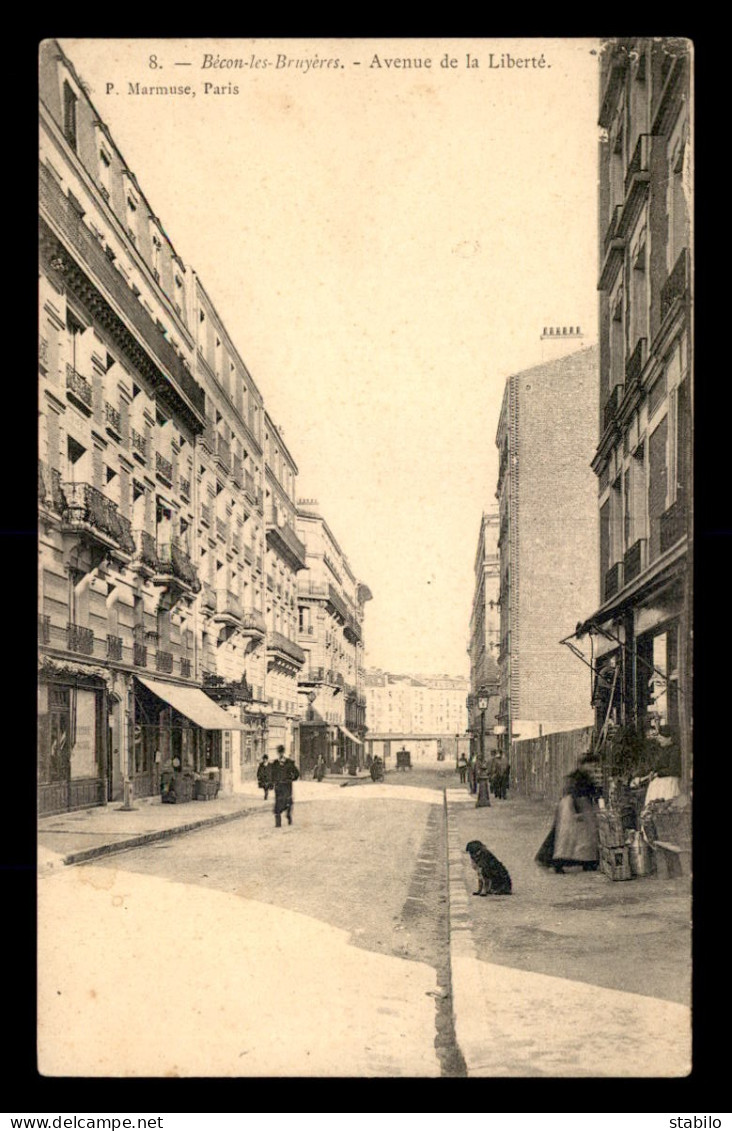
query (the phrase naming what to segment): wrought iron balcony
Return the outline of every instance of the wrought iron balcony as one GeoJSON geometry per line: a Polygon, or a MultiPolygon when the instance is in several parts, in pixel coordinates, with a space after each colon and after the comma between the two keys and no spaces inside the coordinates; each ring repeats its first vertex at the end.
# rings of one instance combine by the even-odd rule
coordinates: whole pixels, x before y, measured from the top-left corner
{"type": "Polygon", "coordinates": [[[86,409],[91,409],[92,403],[92,386],[88,380],[80,374],[68,363],[66,366],[66,389],[69,394],[86,409]]]}
{"type": "Polygon", "coordinates": [[[71,622],[67,622],[67,646],[68,650],[87,655],[92,655],[94,650],[94,637],[92,628],[81,626],[71,622]]]}
{"type": "Polygon", "coordinates": [[[247,497],[253,504],[257,502],[257,492],[254,479],[250,472],[246,471],[244,473],[244,490],[247,497]]]}
{"type": "Polygon", "coordinates": [[[150,574],[158,572],[160,565],[157,553],[155,538],[145,530],[138,530],[134,532],[134,537],[136,549],[135,556],[135,565],[148,570],[150,574]]]}
{"type": "Polygon", "coordinates": [[[660,314],[662,322],[677,299],[683,299],[686,295],[688,287],[688,272],[689,253],[685,247],[680,254],[661,291],[660,302],[660,314]]]}
{"type": "Polygon", "coordinates": [[[217,462],[222,468],[228,472],[231,466],[231,453],[229,443],[219,434],[216,435],[216,449],[214,454],[217,462]]]}
{"type": "Polygon", "coordinates": [[[109,659],[120,660],[122,659],[122,637],[108,634],[107,637],[107,656],[109,659]]]}
{"type": "Polygon", "coordinates": [[[606,571],[604,581],[604,599],[608,600],[617,594],[622,587],[623,567],[623,562],[617,562],[606,571]]]}
{"type": "Polygon", "coordinates": [[[660,552],[663,553],[670,548],[687,534],[687,518],[685,502],[680,497],[660,516],[660,552]]]}
{"type": "Polygon", "coordinates": [[[131,444],[133,453],[139,456],[143,459],[147,459],[147,446],[145,436],[132,427],[130,431],[131,444]]]}
{"type": "Polygon", "coordinates": [[[172,462],[167,459],[158,451],[156,451],[156,472],[159,477],[164,480],[167,484],[172,485],[173,475],[173,467],[172,462]]]}
{"type": "Polygon", "coordinates": [[[241,622],[243,613],[241,602],[237,594],[225,588],[218,588],[216,591],[216,611],[213,619],[220,622],[234,624],[238,626],[241,622]]]}
{"type": "Polygon", "coordinates": [[[96,237],[85,225],[49,169],[41,165],[39,198],[42,210],[73,252],[69,253],[44,222],[44,238],[51,246],[55,245],[69,273],[84,283],[87,272],[95,282],[98,293],[94,297],[94,304],[104,316],[112,321],[117,332],[129,335],[128,325],[132,326],[132,336],[145,343],[148,353],[150,375],[160,389],[170,388],[170,377],[188,400],[196,415],[197,421],[203,418],[205,402],[204,390],[193,378],[176,351],[107,256],[96,237]],[[112,299],[113,307],[104,297],[105,292],[112,299]],[[160,362],[166,372],[157,367],[160,362]]]}
{"type": "Polygon", "coordinates": [[[106,428],[118,437],[121,436],[121,412],[109,402],[105,402],[105,418],[106,428]]]}
{"type": "Polygon", "coordinates": [[[158,542],[157,547],[157,554],[159,565],[158,577],[155,581],[156,584],[169,584],[168,578],[172,576],[184,588],[196,593],[200,592],[201,586],[197,570],[183,546],[175,540],[167,542],[158,542]]]}
{"type": "Polygon", "coordinates": [[[147,667],[147,648],[143,643],[135,642],[133,646],[133,661],[136,666],[147,667]]]}
{"type": "Polygon", "coordinates": [[[173,667],[173,653],[158,650],[156,654],[156,670],[166,673],[172,673],[173,667]]]}
{"type": "Polygon", "coordinates": [[[242,630],[246,633],[253,636],[264,636],[266,631],[266,626],[263,614],[258,609],[250,608],[243,612],[241,623],[242,630]]]}
{"type": "Polygon", "coordinates": [[[99,534],[105,542],[109,540],[125,554],[132,555],[135,551],[135,544],[132,534],[130,521],[119,514],[116,504],[88,483],[64,483],[63,490],[67,505],[62,518],[68,528],[86,533],[90,535],[99,534]]]}
{"type": "Polygon", "coordinates": [[[270,514],[266,526],[266,536],[269,544],[279,553],[284,556],[295,571],[306,568],[306,549],[304,543],[300,540],[295,531],[288,523],[278,524],[276,514],[270,514]]]}
{"type": "Polygon", "coordinates": [[[646,361],[647,351],[647,338],[641,337],[637,341],[632,353],[626,362],[625,370],[626,384],[626,391],[638,383],[646,361]]]}
{"type": "Polygon", "coordinates": [[[634,181],[646,183],[650,180],[650,159],[652,140],[651,134],[643,134],[639,137],[626,173],[624,188],[627,197],[633,185],[634,181]]]}
{"type": "Polygon", "coordinates": [[[290,640],[281,633],[274,631],[267,634],[267,651],[273,653],[279,654],[291,662],[301,666],[305,662],[306,654],[297,643],[290,640]]]}
{"type": "Polygon", "coordinates": [[[328,602],[333,610],[334,610],[344,623],[346,622],[349,614],[345,602],[333,585],[328,582],[328,602]]]}
{"type": "Polygon", "coordinates": [[[325,669],[321,667],[310,668],[306,671],[301,671],[298,676],[298,682],[305,684],[313,684],[326,682],[326,677],[325,669]]]}
{"type": "Polygon", "coordinates": [[[638,576],[647,563],[647,540],[644,538],[638,540],[625,552],[622,571],[623,583],[627,585],[638,576]]]}
{"type": "Polygon", "coordinates": [[[610,394],[603,407],[603,432],[606,432],[611,425],[616,419],[624,385],[616,384],[612,389],[610,394]]]}

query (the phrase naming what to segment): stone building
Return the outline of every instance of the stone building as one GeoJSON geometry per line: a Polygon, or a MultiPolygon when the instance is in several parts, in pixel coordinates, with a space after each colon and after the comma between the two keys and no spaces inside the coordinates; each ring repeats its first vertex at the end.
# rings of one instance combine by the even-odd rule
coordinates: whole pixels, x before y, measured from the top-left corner
{"type": "Polygon", "coordinates": [[[383,756],[387,762],[402,743],[409,745],[412,756],[417,759],[434,759],[438,754],[453,757],[459,743],[461,752],[467,753],[466,729],[468,718],[466,705],[470,684],[467,679],[445,675],[397,674],[369,668],[364,674],[369,732],[367,747],[370,754],[383,756]]]}
{"type": "Polygon", "coordinates": [[[363,763],[363,741],[366,733],[366,702],[363,683],[363,624],[365,603],[372,598],[369,587],[355,577],[347,559],[328,524],[319,512],[317,500],[299,499],[297,513],[297,532],[305,547],[306,568],[298,578],[299,640],[304,653],[304,662],[298,678],[301,703],[300,744],[302,767],[309,770],[322,755],[328,767],[337,761],[363,763]]]}
{"type": "Polygon", "coordinates": [[[577,608],[594,601],[597,593],[598,520],[596,494],[589,468],[594,448],[592,436],[597,415],[598,348],[579,349],[510,377],[506,382],[496,439],[499,452],[499,474],[496,495],[499,502],[500,604],[500,703],[498,721],[502,748],[509,750],[512,740],[591,724],[588,672],[560,641],[572,632],[577,622],[577,608]]]}
{"type": "Polygon", "coordinates": [[[589,644],[596,677],[593,692],[598,736],[611,724],[642,732],[651,726],[667,729],[681,748],[683,782],[688,785],[691,774],[691,630],[692,430],[693,392],[690,249],[691,155],[689,49],[688,41],[641,38],[606,42],[601,61],[599,188],[600,311],[599,419],[594,428],[599,520],[599,602],[575,607],[596,610],[578,626],[578,638],[589,644]]]}

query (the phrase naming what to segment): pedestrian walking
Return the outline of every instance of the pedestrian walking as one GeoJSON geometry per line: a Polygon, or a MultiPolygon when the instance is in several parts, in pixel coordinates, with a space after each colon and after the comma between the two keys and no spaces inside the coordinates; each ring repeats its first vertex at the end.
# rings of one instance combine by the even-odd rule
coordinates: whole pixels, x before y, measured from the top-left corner
{"type": "Polygon", "coordinates": [[[272,779],[274,787],[275,801],[274,807],[275,827],[281,827],[281,820],[282,812],[286,813],[288,824],[292,825],[293,791],[293,784],[300,776],[299,770],[292,759],[287,758],[284,745],[278,745],[277,750],[278,760],[272,764],[272,779]]]}
{"type": "Polygon", "coordinates": [[[557,874],[563,874],[566,866],[580,865],[585,871],[596,870],[599,862],[598,835],[593,803],[595,788],[593,781],[585,771],[578,769],[565,778],[564,795],[557,806],[553,826],[534,859],[540,864],[548,868],[553,868],[557,874]]]}
{"type": "Polygon", "coordinates": [[[457,768],[459,775],[461,784],[465,784],[467,780],[468,766],[468,762],[464,754],[461,754],[457,764],[457,768]]]}
{"type": "Polygon", "coordinates": [[[264,754],[257,767],[257,779],[258,787],[264,791],[264,800],[267,801],[269,791],[272,787],[272,768],[268,760],[268,756],[264,754]]]}
{"type": "Polygon", "coordinates": [[[314,769],[313,776],[316,781],[320,782],[324,779],[326,767],[323,755],[320,755],[317,761],[314,769]]]}
{"type": "Polygon", "coordinates": [[[475,807],[488,807],[491,805],[489,785],[490,771],[490,765],[487,757],[482,753],[476,761],[476,777],[478,794],[475,807]]]}
{"type": "Polygon", "coordinates": [[[507,758],[501,753],[496,759],[493,767],[494,777],[494,795],[501,800],[506,800],[510,774],[510,766],[507,758]]]}

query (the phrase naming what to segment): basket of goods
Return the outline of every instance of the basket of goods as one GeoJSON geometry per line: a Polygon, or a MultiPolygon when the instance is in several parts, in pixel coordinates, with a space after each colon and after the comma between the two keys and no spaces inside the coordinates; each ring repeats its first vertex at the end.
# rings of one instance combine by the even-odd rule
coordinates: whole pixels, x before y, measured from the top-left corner
{"type": "Polygon", "coordinates": [[[602,848],[614,848],[626,845],[626,832],[621,815],[617,811],[608,809],[597,809],[596,813],[599,841],[602,848]]]}

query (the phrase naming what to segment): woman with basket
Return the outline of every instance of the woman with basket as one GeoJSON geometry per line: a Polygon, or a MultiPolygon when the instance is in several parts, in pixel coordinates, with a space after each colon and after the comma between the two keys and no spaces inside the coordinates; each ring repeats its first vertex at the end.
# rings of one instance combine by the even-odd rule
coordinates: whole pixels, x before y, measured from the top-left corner
{"type": "Polygon", "coordinates": [[[595,871],[599,865],[598,835],[593,803],[596,792],[596,785],[586,771],[577,769],[565,778],[564,794],[557,807],[553,827],[540,848],[535,858],[538,863],[553,870],[558,874],[563,874],[566,866],[579,865],[586,871],[595,871]]]}

